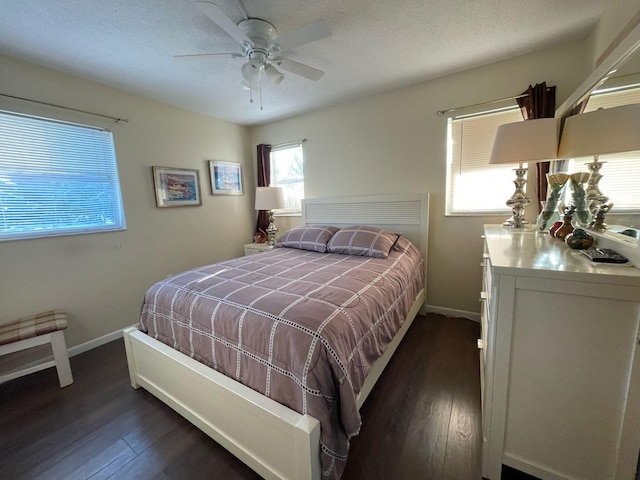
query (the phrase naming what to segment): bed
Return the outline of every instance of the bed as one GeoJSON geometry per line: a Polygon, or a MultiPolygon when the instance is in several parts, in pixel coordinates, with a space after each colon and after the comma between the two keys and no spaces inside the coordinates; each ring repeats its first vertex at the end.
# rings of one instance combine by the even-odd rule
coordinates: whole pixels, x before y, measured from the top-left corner
{"type": "MultiPolygon", "coordinates": [[[[394,285],[395,280],[382,259],[364,257],[366,268],[355,271],[363,257],[338,253],[319,253],[311,249],[277,248],[272,251],[199,268],[158,283],[148,290],[139,327],[126,328],[124,335],[132,387],[142,387],[174,409],[265,478],[304,479],[338,478],[347,456],[343,446],[359,427],[358,411],[425,301],[425,282],[395,291],[393,306],[377,313],[373,300],[382,284],[394,285]],[[338,315],[350,319],[363,305],[370,327],[349,324],[350,329],[367,332],[354,336],[359,343],[346,349],[345,357],[330,346],[325,348],[325,338],[337,335],[330,329],[338,315]],[[224,334],[223,309],[239,311],[242,296],[248,304],[236,317],[235,331],[239,322],[256,326],[249,330],[242,324],[236,336],[231,329],[224,334]],[[383,332],[370,341],[382,356],[376,360],[359,344],[372,337],[366,329],[383,332]],[[212,337],[215,330],[217,348],[200,349],[200,337],[212,337]],[[346,281],[365,284],[354,301],[346,281]],[[193,313],[195,303],[205,305],[207,320],[193,313]],[[197,301],[181,297],[188,286],[200,296],[197,301]],[[324,320],[321,334],[312,330],[316,317],[324,320]],[[264,317],[273,322],[262,330],[255,318],[264,317]],[[304,347],[301,360],[293,359],[292,348],[304,347]],[[273,354],[275,344],[285,344],[285,354],[273,354]],[[261,358],[261,340],[270,353],[268,359],[261,358]],[[278,315],[269,313],[265,298],[271,300],[278,315]],[[337,271],[339,280],[326,280],[331,269],[337,271]],[[329,283],[330,290],[316,288],[321,283],[329,283]],[[401,310],[403,319],[389,320],[401,310]],[[399,331],[389,329],[392,322],[398,323],[399,331]],[[319,311],[311,313],[312,304],[321,306],[319,311]],[[274,284],[279,296],[266,288],[274,284]],[[272,278],[266,278],[265,272],[275,272],[272,278]],[[176,305],[186,303],[182,311],[176,305]],[[337,417],[339,427],[332,427],[337,417]]],[[[428,194],[405,194],[306,200],[303,205],[304,225],[332,225],[341,235],[348,225],[370,225],[400,234],[388,256],[394,264],[418,250],[423,254],[418,277],[426,278],[428,222],[428,194]]]]}

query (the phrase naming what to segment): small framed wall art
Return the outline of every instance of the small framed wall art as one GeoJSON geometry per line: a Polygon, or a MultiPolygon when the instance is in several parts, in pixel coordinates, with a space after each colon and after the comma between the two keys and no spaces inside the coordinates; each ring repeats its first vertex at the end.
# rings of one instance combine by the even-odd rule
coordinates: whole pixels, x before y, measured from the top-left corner
{"type": "Polygon", "coordinates": [[[165,207],[198,206],[202,205],[199,180],[199,171],[190,169],[176,168],[152,166],[157,207],[163,208],[165,207]]]}
{"type": "Polygon", "coordinates": [[[211,187],[213,195],[243,195],[242,165],[237,163],[218,161],[209,161],[211,187]]]}

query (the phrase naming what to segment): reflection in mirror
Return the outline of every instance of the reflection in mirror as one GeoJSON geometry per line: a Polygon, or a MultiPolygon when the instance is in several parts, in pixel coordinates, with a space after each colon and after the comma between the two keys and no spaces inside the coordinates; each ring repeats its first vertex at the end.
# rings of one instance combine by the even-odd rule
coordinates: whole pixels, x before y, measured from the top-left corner
{"type": "MultiPolygon", "coordinates": [[[[586,100],[585,113],[603,108],[640,103],[640,26],[637,26],[583,83],[556,112],[556,117],[565,118],[575,112],[579,104],[586,100]]],[[[600,172],[603,176],[599,185],[602,191],[614,205],[606,219],[607,229],[604,233],[593,233],[608,243],[613,242],[615,248],[640,257],[640,168],[640,151],[611,155],[602,155],[600,159],[604,164],[600,172]]],[[[585,163],[594,160],[592,156],[570,160],[568,164],[558,163],[554,171],[566,171],[573,172],[586,169],[585,163]]]]}
{"type": "MultiPolygon", "coordinates": [[[[589,170],[590,174],[587,190],[587,199],[594,214],[598,208],[606,206],[616,214],[636,214],[640,212],[640,84],[636,83],[618,86],[610,86],[607,82],[590,96],[583,114],[572,116],[566,119],[559,151],[559,158],[569,158],[563,166],[572,172],[589,170]]],[[[622,79],[627,77],[614,77],[622,79]]]]}

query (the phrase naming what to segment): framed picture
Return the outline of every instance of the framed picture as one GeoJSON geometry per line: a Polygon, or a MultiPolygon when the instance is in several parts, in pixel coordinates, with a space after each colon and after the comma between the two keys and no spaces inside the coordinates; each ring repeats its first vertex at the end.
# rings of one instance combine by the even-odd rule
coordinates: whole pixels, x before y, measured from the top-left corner
{"type": "Polygon", "coordinates": [[[199,174],[198,170],[175,168],[152,166],[155,189],[157,207],[202,206],[199,179],[199,174]]]}
{"type": "Polygon", "coordinates": [[[219,161],[209,161],[210,178],[211,184],[212,194],[237,195],[243,195],[242,164],[236,163],[219,161]]]}

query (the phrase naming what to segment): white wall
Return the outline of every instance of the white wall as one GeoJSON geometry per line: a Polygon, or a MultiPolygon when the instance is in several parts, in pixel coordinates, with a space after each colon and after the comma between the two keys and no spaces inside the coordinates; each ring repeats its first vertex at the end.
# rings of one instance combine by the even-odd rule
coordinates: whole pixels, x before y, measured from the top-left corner
{"type": "MultiPolygon", "coordinates": [[[[472,312],[479,312],[478,300],[481,283],[482,224],[487,223],[500,223],[508,217],[445,217],[446,161],[446,117],[435,115],[438,110],[498,99],[522,93],[529,85],[546,81],[548,85],[557,85],[557,106],[580,84],[590,70],[590,43],[582,41],[533,53],[361,100],[253,128],[252,133],[253,143],[277,143],[300,138],[308,138],[304,146],[305,164],[305,196],[309,198],[335,195],[395,193],[400,192],[433,192],[429,246],[428,304],[436,306],[472,312]]],[[[492,185],[477,185],[477,194],[481,195],[492,185]]],[[[296,223],[282,221],[281,226],[296,223]]],[[[529,220],[534,221],[536,216],[529,214],[529,220]]]]}
{"type": "Polygon", "coordinates": [[[68,346],[74,346],[113,332],[137,321],[144,292],[154,282],[172,273],[241,255],[243,244],[251,241],[254,223],[252,147],[248,129],[231,123],[195,114],[94,83],[5,57],[0,57],[1,93],[30,98],[129,119],[129,124],[119,124],[89,116],[0,97],[0,108],[107,127],[113,130],[127,226],[127,231],[7,242],[0,242],[0,323],[53,308],[63,308],[69,313],[70,325],[66,334],[68,346]],[[202,207],[156,208],[151,170],[152,165],[199,169],[203,203],[202,207]],[[244,163],[246,195],[241,196],[211,196],[207,160],[224,160],[244,163]]]}
{"type": "Polygon", "coordinates": [[[637,0],[611,0],[600,19],[594,31],[593,38],[593,56],[594,68],[598,59],[608,50],[612,47],[628,33],[640,20],[640,6],[637,0]]]}
{"type": "MultiPolygon", "coordinates": [[[[120,232],[0,243],[0,323],[51,308],[65,308],[70,314],[68,341],[70,347],[102,336],[136,321],[144,291],[155,280],[190,267],[241,255],[241,245],[251,239],[255,213],[252,208],[255,173],[254,144],[265,142],[276,143],[308,137],[305,147],[306,196],[433,191],[430,249],[429,304],[462,310],[478,311],[480,236],[483,224],[502,221],[503,217],[444,217],[446,118],[435,115],[437,110],[491,100],[520,93],[529,85],[543,81],[557,86],[557,104],[561,103],[589,72],[595,50],[622,29],[635,0],[615,0],[596,33],[597,37],[542,51],[282,121],[249,129],[192,113],[48,69],[0,56],[1,92],[127,118],[128,124],[114,124],[106,120],[0,97],[0,108],[104,126],[114,131],[128,230],[120,232]],[[151,171],[152,165],[200,169],[203,207],[164,209],[155,208],[151,171]],[[211,196],[206,161],[213,159],[242,162],[245,168],[245,196],[211,196]]],[[[299,219],[278,219],[281,230],[296,224],[299,219]]]]}

